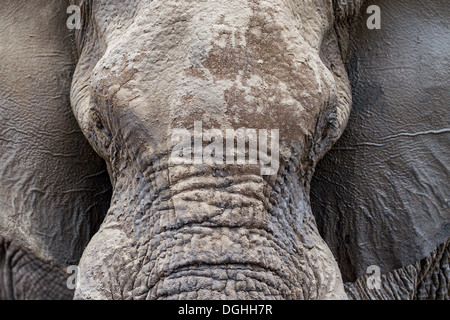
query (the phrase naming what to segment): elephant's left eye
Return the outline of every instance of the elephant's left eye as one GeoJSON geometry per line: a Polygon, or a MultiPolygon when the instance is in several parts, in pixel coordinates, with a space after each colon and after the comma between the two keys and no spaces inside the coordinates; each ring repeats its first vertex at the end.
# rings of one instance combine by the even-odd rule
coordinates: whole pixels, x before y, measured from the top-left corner
{"type": "Polygon", "coordinates": [[[333,138],[336,132],[337,127],[337,123],[336,114],[337,113],[333,112],[329,114],[325,123],[322,130],[321,135],[321,139],[329,138],[333,138]]]}
{"type": "Polygon", "coordinates": [[[330,130],[333,130],[336,126],[336,121],[334,117],[331,117],[327,122],[324,128],[322,133],[322,137],[323,137],[329,134],[330,130]]]}

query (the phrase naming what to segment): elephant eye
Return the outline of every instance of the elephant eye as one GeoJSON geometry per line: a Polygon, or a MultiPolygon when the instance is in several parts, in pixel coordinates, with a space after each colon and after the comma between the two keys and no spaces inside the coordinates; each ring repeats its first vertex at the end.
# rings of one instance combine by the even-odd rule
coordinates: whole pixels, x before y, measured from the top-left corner
{"type": "Polygon", "coordinates": [[[96,127],[101,130],[105,129],[104,128],[104,124],[103,126],[102,120],[101,122],[100,120],[96,122],[96,127]]]}
{"type": "Polygon", "coordinates": [[[322,134],[322,138],[325,138],[330,132],[330,130],[332,130],[336,128],[336,119],[334,115],[334,114],[330,116],[330,117],[326,123],[325,127],[323,129],[322,134]]]}

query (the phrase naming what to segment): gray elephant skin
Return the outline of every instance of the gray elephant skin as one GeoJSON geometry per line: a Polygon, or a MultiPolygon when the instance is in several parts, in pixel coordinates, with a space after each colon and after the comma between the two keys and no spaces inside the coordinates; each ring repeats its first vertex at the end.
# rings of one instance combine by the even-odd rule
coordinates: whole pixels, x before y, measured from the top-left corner
{"type": "Polygon", "coordinates": [[[0,0],[0,299],[323,299],[448,299],[450,272],[448,260],[450,230],[449,191],[449,62],[448,1],[268,0],[191,1],[125,0],[56,0],[16,1],[0,0]],[[259,149],[263,132],[270,132],[267,149],[274,172],[262,175],[263,162],[175,162],[173,149],[181,142],[173,138],[178,129],[193,134],[194,149],[185,148],[195,154],[199,142],[204,159],[213,142],[216,160],[219,148],[229,149],[220,132],[249,128],[259,133],[259,149]],[[69,31],[66,24],[70,4],[81,8],[81,28],[69,31]],[[381,29],[367,28],[367,7],[376,4],[381,11],[381,29]],[[71,288],[68,266],[77,266],[76,288],[71,288]]]}

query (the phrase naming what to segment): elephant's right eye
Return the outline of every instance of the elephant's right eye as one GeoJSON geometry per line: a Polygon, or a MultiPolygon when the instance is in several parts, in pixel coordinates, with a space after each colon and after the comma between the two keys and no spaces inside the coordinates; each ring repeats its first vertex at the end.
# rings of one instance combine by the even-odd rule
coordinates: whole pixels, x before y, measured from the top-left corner
{"type": "Polygon", "coordinates": [[[103,130],[105,128],[102,122],[103,121],[98,120],[100,121],[97,121],[96,126],[98,129],[103,130]]]}

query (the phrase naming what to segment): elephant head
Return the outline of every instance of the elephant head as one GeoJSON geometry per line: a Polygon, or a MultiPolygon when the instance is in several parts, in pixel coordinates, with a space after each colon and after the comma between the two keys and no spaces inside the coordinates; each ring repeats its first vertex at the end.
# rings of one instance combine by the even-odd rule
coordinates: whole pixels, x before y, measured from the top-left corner
{"type": "Polygon", "coordinates": [[[0,299],[73,298],[67,284],[66,266],[79,264],[75,299],[327,299],[448,298],[449,220],[446,181],[449,166],[445,152],[448,141],[447,91],[446,28],[443,22],[447,1],[375,0],[252,0],[206,1],[176,0],[56,0],[16,1],[0,7],[0,299]],[[372,4],[380,5],[383,15],[382,30],[368,30],[365,17],[357,14],[372,4]],[[71,3],[81,9],[81,23],[74,32],[66,29],[66,9],[71,3]],[[381,288],[373,290],[365,272],[381,267],[381,288]],[[418,25],[422,33],[416,38],[411,35],[418,25]]]}
{"type": "MultiPolygon", "coordinates": [[[[320,236],[309,203],[309,185],[315,165],[341,134],[346,124],[351,104],[351,92],[342,57],[345,37],[337,32],[336,24],[359,5],[353,2],[340,6],[332,1],[141,1],[105,1],[83,1],[84,25],[77,35],[79,58],[72,85],[71,98],[74,113],[85,135],[98,154],[106,160],[113,187],[111,206],[100,229],[90,242],[80,263],[81,274],[75,298],[130,298],[137,299],[184,298],[286,298],[303,299],[346,298],[339,269],[330,250],[320,236]],[[249,127],[259,133],[269,130],[279,133],[279,145],[272,145],[272,155],[279,148],[276,170],[269,175],[261,175],[261,164],[209,164],[202,161],[187,164],[171,162],[174,130],[193,131],[195,122],[201,123],[203,130],[236,130],[249,127]]],[[[212,141],[204,137],[200,143],[206,144],[212,141]]]]}

